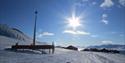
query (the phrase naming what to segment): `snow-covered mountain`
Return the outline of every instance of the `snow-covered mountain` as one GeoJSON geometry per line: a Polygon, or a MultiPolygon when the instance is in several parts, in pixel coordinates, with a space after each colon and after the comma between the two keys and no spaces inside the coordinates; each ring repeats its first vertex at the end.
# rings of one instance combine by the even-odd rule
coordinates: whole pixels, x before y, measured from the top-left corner
{"type": "Polygon", "coordinates": [[[115,44],[106,44],[102,45],[99,45],[86,47],[89,48],[103,48],[112,49],[121,50],[125,50],[125,45],[115,44]]]}
{"type": "Polygon", "coordinates": [[[21,31],[18,29],[9,27],[8,25],[4,24],[0,24],[0,35],[12,38],[25,41],[26,40],[30,40],[32,38],[30,38],[21,31]]]}
{"type": "MultiPolygon", "coordinates": [[[[14,44],[18,42],[19,44],[23,44],[27,45],[30,44],[28,45],[32,44],[33,41],[32,38],[28,37],[28,36],[18,29],[9,27],[8,25],[4,24],[0,24],[0,48],[4,49],[3,48],[9,47],[13,45],[16,45],[14,44]]],[[[42,42],[36,41],[36,44],[48,44],[46,42],[42,42]]]]}

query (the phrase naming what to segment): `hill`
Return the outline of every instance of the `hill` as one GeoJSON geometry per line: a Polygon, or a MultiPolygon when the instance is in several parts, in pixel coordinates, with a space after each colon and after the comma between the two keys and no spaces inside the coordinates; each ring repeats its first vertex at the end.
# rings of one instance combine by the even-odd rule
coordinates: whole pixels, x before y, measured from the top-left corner
{"type": "Polygon", "coordinates": [[[26,35],[21,31],[18,29],[9,27],[8,25],[4,24],[0,24],[0,35],[12,38],[25,41],[26,40],[31,40],[31,38],[26,35]]]}
{"type": "MultiPolygon", "coordinates": [[[[29,37],[21,31],[20,30],[16,28],[12,28],[5,24],[0,24],[0,48],[3,48],[1,49],[12,46],[13,45],[18,42],[20,44],[26,44],[24,45],[28,44],[26,45],[30,44],[29,45],[33,42],[33,39],[29,37]]],[[[36,44],[48,44],[46,42],[42,42],[36,41],[36,44]]]]}
{"type": "Polygon", "coordinates": [[[101,45],[89,46],[86,48],[105,48],[110,49],[121,50],[125,50],[125,45],[115,44],[103,44],[105,45],[101,45]]]}

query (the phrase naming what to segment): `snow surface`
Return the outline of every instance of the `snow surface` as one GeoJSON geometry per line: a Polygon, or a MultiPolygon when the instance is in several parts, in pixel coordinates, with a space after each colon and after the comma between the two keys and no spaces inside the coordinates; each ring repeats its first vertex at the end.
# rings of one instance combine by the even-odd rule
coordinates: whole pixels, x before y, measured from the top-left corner
{"type": "MultiPolygon", "coordinates": [[[[125,63],[125,55],[121,54],[104,53],[96,52],[89,52],[85,51],[87,52],[83,51],[84,52],[80,51],[74,51],[60,48],[56,48],[55,51],[55,53],[53,54],[42,54],[38,53],[38,54],[33,53],[17,52],[10,51],[6,50],[4,50],[4,48],[10,46],[10,45],[15,43],[15,42],[19,40],[15,40],[11,38],[3,37],[5,36],[0,36],[0,63],[125,63]]],[[[29,42],[21,42],[22,44],[27,43],[29,42]]]]}

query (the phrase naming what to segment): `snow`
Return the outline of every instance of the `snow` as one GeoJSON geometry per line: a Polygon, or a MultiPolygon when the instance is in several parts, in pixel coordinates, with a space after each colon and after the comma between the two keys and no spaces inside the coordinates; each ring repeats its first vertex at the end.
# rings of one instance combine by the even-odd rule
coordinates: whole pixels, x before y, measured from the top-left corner
{"type": "Polygon", "coordinates": [[[58,48],[56,48],[56,53],[54,54],[33,54],[21,53],[6,51],[1,51],[0,54],[0,62],[3,63],[64,63],[68,62],[73,63],[124,63],[125,61],[125,56],[120,54],[113,54],[105,53],[89,52],[84,52],[76,51],[66,50],[58,48]]]}
{"type": "MultiPolygon", "coordinates": [[[[27,40],[25,41],[12,38],[4,36],[1,36],[0,34],[0,49],[8,48],[9,47],[13,45],[15,45],[15,43],[17,43],[21,45],[25,45],[23,44],[27,45],[25,44],[30,45],[32,42],[32,40],[27,40]]],[[[36,44],[48,44],[44,42],[40,42],[36,41],[36,44]]]]}
{"type": "Polygon", "coordinates": [[[20,44],[31,44],[31,43],[30,39],[29,41],[23,41],[11,38],[4,36],[0,36],[0,49],[2,49],[6,47],[10,47],[12,45],[16,45],[14,44],[18,42],[20,44]]]}
{"type": "Polygon", "coordinates": [[[32,39],[26,35],[21,31],[15,28],[12,28],[5,24],[0,24],[0,35],[1,35],[13,38],[21,40],[27,40],[32,39]]]}
{"type": "MultiPolygon", "coordinates": [[[[57,48],[55,49],[55,53],[53,54],[45,54],[37,53],[39,54],[31,53],[21,52],[17,52],[5,50],[3,49],[15,43],[15,42],[19,40],[17,40],[10,38],[2,36],[0,36],[0,63],[125,63],[125,55],[121,54],[104,53],[98,52],[94,52],[80,51],[66,50],[68,49],[57,48]]],[[[28,42],[19,42],[23,44],[28,44],[28,42]]],[[[32,50],[31,51],[32,53],[32,50]]]]}

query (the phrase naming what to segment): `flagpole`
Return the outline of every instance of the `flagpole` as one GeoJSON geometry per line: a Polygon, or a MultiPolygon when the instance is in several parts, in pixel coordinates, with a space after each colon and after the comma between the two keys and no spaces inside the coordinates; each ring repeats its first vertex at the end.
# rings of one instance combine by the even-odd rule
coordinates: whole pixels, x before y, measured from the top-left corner
{"type": "Polygon", "coordinates": [[[37,15],[37,13],[39,12],[35,11],[35,18],[34,29],[33,41],[33,45],[35,45],[36,37],[36,27],[37,15]]]}

